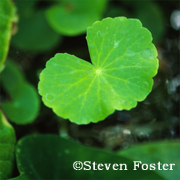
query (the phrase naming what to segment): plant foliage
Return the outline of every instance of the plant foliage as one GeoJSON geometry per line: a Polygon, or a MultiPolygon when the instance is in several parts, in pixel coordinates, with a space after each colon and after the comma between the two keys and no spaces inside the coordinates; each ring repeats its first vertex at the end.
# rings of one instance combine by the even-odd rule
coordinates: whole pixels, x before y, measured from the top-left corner
{"type": "Polygon", "coordinates": [[[16,141],[15,132],[13,128],[9,123],[3,114],[1,110],[0,111],[0,178],[1,180],[6,179],[11,177],[14,165],[14,159],[15,143],[16,141]]]}
{"type": "Polygon", "coordinates": [[[64,179],[62,180],[68,179],[79,180],[88,179],[90,180],[103,179],[107,180],[112,179],[119,179],[120,176],[123,179],[147,180],[154,179],[163,180],[163,178],[156,173],[152,171],[148,170],[144,171],[140,169],[133,171],[133,165],[132,161],[119,155],[116,155],[107,151],[85,147],[76,143],[59,137],[55,135],[36,135],[32,136],[27,136],[19,141],[16,150],[16,155],[18,168],[20,172],[20,176],[19,176],[13,180],[50,179],[64,179]],[[83,162],[87,161],[110,164],[117,163],[123,163],[127,164],[128,170],[118,170],[116,171],[112,169],[112,165],[108,170],[73,170],[73,163],[78,160],[83,162]]]}
{"type": "Polygon", "coordinates": [[[38,1],[37,0],[29,1],[20,1],[16,0],[16,4],[20,18],[19,17],[18,28],[18,32],[12,38],[12,45],[19,49],[35,53],[40,52],[48,51],[52,49],[61,40],[61,36],[52,29],[47,22],[46,19],[44,10],[37,10],[35,7],[38,1]]]}
{"type": "Polygon", "coordinates": [[[128,19],[124,17],[117,17],[116,19],[108,18],[95,22],[92,26],[87,29],[87,40],[92,64],[72,55],[66,54],[57,54],[47,62],[46,67],[40,75],[39,90],[40,95],[42,95],[43,101],[47,106],[52,108],[55,113],[60,116],[78,124],[87,124],[91,122],[97,122],[104,119],[115,110],[129,110],[134,107],[136,107],[138,101],[143,101],[151,91],[153,83],[152,77],[156,75],[158,67],[157,52],[155,47],[152,43],[152,37],[150,32],[145,28],[143,28],[141,22],[136,19],[128,19]]]}
{"type": "Polygon", "coordinates": [[[6,91],[10,96],[11,97],[11,101],[7,100],[2,103],[2,108],[4,112],[6,112],[7,115],[9,119],[17,124],[24,124],[33,122],[35,119],[39,110],[39,104],[40,104],[38,95],[35,88],[25,80],[22,73],[14,63],[10,61],[6,62],[6,67],[2,73],[1,77],[3,86],[6,91]]]}
{"type": "Polygon", "coordinates": [[[88,26],[89,26],[96,21],[101,19],[102,18],[102,14],[106,6],[107,2],[107,0],[88,0],[81,2],[83,1],[71,0],[61,0],[58,4],[53,6],[47,10],[46,15],[48,21],[52,28],[61,34],[69,36],[72,36],[81,34],[85,32],[88,26]]]}
{"type": "Polygon", "coordinates": [[[0,3],[0,72],[2,71],[4,67],[4,63],[6,59],[7,54],[9,47],[9,43],[11,35],[11,33],[12,23],[14,15],[13,13],[14,11],[12,3],[10,0],[1,0],[0,3]]]}
{"type": "Polygon", "coordinates": [[[128,149],[121,150],[118,154],[122,156],[126,157],[130,159],[133,159],[137,161],[142,160],[140,161],[145,162],[148,164],[161,162],[163,164],[169,164],[174,163],[173,170],[168,171],[164,170],[157,170],[156,168],[156,172],[164,177],[168,180],[171,180],[180,179],[180,173],[179,175],[180,169],[180,159],[179,155],[180,149],[180,142],[178,141],[164,141],[160,142],[156,142],[148,143],[140,145],[135,145],[131,147],[128,149]]]}

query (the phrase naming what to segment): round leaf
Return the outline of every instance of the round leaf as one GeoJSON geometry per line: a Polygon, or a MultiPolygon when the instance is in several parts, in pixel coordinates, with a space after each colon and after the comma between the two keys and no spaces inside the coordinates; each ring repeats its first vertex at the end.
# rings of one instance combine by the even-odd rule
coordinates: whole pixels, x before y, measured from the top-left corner
{"type": "Polygon", "coordinates": [[[39,98],[37,95],[36,91],[33,86],[27,83],[23,83],[21,87],[16,88],[16,93],[15,93],[11,95],[14,96],[12,102],[6,102],[2,103],[2,108],[6,113],[9,119],[17,124],[25,124],[30,123],[34,121],[38,113],[39,107],[39,98]]]}
{"type": "Polygon", "coordinates": [[[48,107],[52,107],[55,113],[60,116],[78,124],[86,124],[92,122],[97,122],[106,118],[109,114],[113,113],[115,109],[120,110],[129,110],[137,105],[137,101],[143,101],[150,92],[152,88],[153,82],[152,78],[157,72],[158,67],[157,52],[155,46],[151,43],[152,39],[151,33],[145,28],[143,28],[139,20],[135,19],[128,19],[124,17],[119,17],[115,18],[107,18],[101,21],[95,22],[92,27],[89,27],[87,31],[87,40],[92,62],[91,64],[72,55],[66,54],[57,54],[47,62],[46,67],[41,73],[39,85],[39,93],[43,96],[43,101],[48,107]]]}
{"type": "Polygon", "coordinates": [[[72,36],[81,34],[85,32],[88,26],[89,26],[94,22],[97,20],[101,19],[103,10],[105,9],[105,7],[107,0],[88,0],[81,2],[83,1],[71,0],[62,0],[59,5],[56,5],[48,9],[46,15],[47,13],[47,19],[50,25],[58,32],[64,35],[72,36]]]}
{"type": "Polygon", "coordinates": [[[8,60],[7,65],[2,74],[2,83],[5,90],[9,93],[11,97],[11,101],[6,101],[2,103],[2,109],[6,112],[7,116],[11,121],[16,123],[17,124],[25,124],[30,123],[35,120],[39,110],[39,98],[36,90],[31,84],[27,83],[23,76],[21,72],[14,63],[13,63],[9,61],[8,60]]]}

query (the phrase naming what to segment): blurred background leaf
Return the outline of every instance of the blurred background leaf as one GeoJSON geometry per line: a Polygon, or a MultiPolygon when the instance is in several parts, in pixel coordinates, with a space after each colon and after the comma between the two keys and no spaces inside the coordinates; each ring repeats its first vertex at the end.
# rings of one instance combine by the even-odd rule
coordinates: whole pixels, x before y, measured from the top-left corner
{"type": "Polygon", "coordinates": [[[55,135],[35,135],[31,136],[27,136],[19,141],[16,150],[16,155],[18,168],[20,172],[20,176],[13,180],[24,179],[64,179],[75,179],[79,180],[84,179],[94,180],[99,179],[127,179],[131,180],[133,179],[142,180],[155,179],[162,180],[164,179],[153,171],[145,171],[141,170],[133,171],[133,162],[126,158],[114,154],[107,151],[85,147],[74,142],[69,140],[66,140],[55,135]],[[124,170],[119,171],[112,170],[112,166],[109,170],[96,170],[73,170],[73,163],[76,161],[89,161],[99,163],[111,163],[111,165],[114,163],[123,163],[127,164],[128,171],[124,170]]]}
{"type": "Polygon", "coordinates": [[[11,33],[12,24],[14,16],[14,8],[12,3],[11,0],[1,0],[0,3],[0,72],[2,71],[4,67],[4,63],[6,59],[7,54],[9,49],[9,45],[10,41],[11,33]]]}
{"type": "Polygon", "coordinates": [[[87,27],[93,24],[95,21],[100,20],[105,9],[106,8],[107,0],[88,0],[84,1],[78,0],[63,0],[53,6],[48,9],[47,8],[46,16],[49,23],[52,27],[55,30],[61,34],[68,36],[74,36],[79,35],[86,32],[87,27]]]}
{"type": "Polygon", "coordinates": [[[163,141],[161,142],[155,142],[143,144],[135,145],[127,149],[121,150],[118,154],[124,157],[135,160],[136,161],[141,161],[148,164],[161,162],[163,164],[170,164],[172,163],[176,165],[171,167],[173,167],[173,170],[155,170],[156,172],[164,177],[169,180],[179,180],[180,178],[180,155],[179,157],[180,149],[180,141],[163,141]]]}
{"type": "Polygon", "coordinates": [[[20,1],[16,0],[15,3],[16,4],[19,16],[19,23],[17,24],[18,30],[18,31],[15,36],[12,37],[12,45],[22,50],[29,51],[36,53],[38,52],[39,53],[50,50],[56,46],[57,44],[61,42],[62,36],[61,36],[52,29],[48,24],[45,17],[45,10],[43,9],[39,9],[37,8],[38,4],[38,0],[28,1],[20,1]]]}
{"type": "Polygon", "coordinates": [[[6,101],[2,103],[2,108],[7,115],[7,116],[11,121],[16,123],[19,124],[24,124],[33,122],[38,114],[40,101],[39,102],[39,97],[35,88],[25,80],[21,72],[18,68],[12,61],[8,61],[6,65],[6,67],[3,72],[1,78],[3,86],[8,94],[10,95],[10,100],[6,100],[6,101]]]}
{"type": "Polygon", "coordinates": [[[16,140],[14,128],[11,126],[3,114],[1,110],[0,111],[0,179],[3,180],[11,177],[12,175],[14,164],[15,152],[14,154],[15,148],[15,144],[16,140]]]}

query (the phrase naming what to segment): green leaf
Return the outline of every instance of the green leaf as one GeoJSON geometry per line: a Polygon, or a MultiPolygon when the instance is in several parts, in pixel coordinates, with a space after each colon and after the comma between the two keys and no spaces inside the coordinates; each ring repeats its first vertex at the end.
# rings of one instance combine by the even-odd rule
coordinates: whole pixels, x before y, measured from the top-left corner
{"type": "Polygon", "coordinates": [[[5,62],[9,47],[9,43],[11,35],[11,31],[13,15],[13,6],[11,1],[9,0],[1,0],[0,3],[0,72],[3,70],[4,66],[4,62],[5,62]]]}
{"type": "Polygon", "coordinates": [[[60,43],[61,37],[61,36],[52,29],[49,25],[46,20],[44,11],[42,10],[37,11],[34,7],[36,3],[36,1],[27,1],[23,2],[21,1],[17,1],[16,3],[19,11],[19,18],[20,16],[18,27],[18,31],[15,36],[12,37],[12,44],[18,48],[23,50],[35,52],[43,52],[47,50],[49,50],[56,46],[59,41],[60,43]]]}
{"type": "MultiPolygon", "coordinates": [[[[20,176],[13,180],[43,179],[64,179],[62,180],[69,179],[77,180],[86,179],[92,180],[109,179],[135,179],[140,180],[157,179],[159,180],[164,179],[153,171],[144,171],[140,169],[133,171],[133,162],[128,159],[114,154],[107,151],[96,149],[84,147],[72,141],[66,140],[54,135],[36,135],[34,136],[28,136],[20,140],[18,143],[16,151],[17,162],[18,168],[20,172],[20,176]],[[102,163],[111,164],[109,170],[75,170],[73,168],[73,163],[76,161],[82,161],[80,162],[89,161],[98,163],[102,163]],[[112,170],[112,165],[115,163],[119,164],[121,163],[125,163],[128,170],[112,170]]],[[[87,169],[88,167],[83,166],[87,169]]],[[[96,169],[97,169],[97,163],[96,165],[96,169]]]]}
{"type": "Polygon", "coordinates": [[[0,109],[0,178],[1,180],[6,179],[11,177],[12,172],[14,164],[14,160],[15,154],[14,155],[15,147],[16,138],[15,136],[15,132],[12,126],[10,125],[1,111],[0,109]]]}
{"type": "Polygon", "coordinates": [[[25,124],[33,122],[35,119],[39,110],[39,98],[35,88],[33,86],[26,82],[21,72],[16,66],[15,64],[11,62],[7,62],[7,65],[5,69],[2,74],[2,82],[3,86],[8,93],[9,93],[11,97],[11,102],[7,101],[2,103],[2,107],[7,116],[11,121],[16,123],[17,124],[25,124]]]}
{"type": "MultiPolygon", "coordinates": [[[[180,173],[179,175],[180,169],[180,154],[179,156],[180,148],[180,141],[168,142],[170,141],[164,142],[156,142],[140,145],[135,145],[128,149],[125,149],[119,152],[118,154],[122,156],[127,157],[134,160],[145,162],[148,164],[161,162],[163,164],[175,164],[175,166],[172,166],[174,170],[154,170],[164,177],[169,180],[176,180],[180,179],[180,173]]],[[[162,169],[162,165],[161,168],[162,169]]]]}
{"type": "Polygon", "coordinates": [[[83,1],[71,0],[63,0],[57,5],[55,5],[48,9],[46,15],[47,15],[47,19],[52,28],[63,35],[72,36],[81,34],[85,32],[88,26],[89,26],[94,22],[101,19],[102,18],[102,14],[106,6],[107,2],[107,0],[88,0],[81,2],[83,1]]]}
{"type": "Polygon", "coordinates": [[[87,31],[87,40],[91,58],[92,64],[69,54],[57,54],[47,62],[46,67],[42,72],[40,76],[39,88],[39,92],[46,106],[51,107],[56,114],[78,124],[87,124],[91,122],[97,122],[104,119],[116,110],[129,110],[137,105],[137,101],[143,101],[151,91],[153,83],[152,77],[157,73],[158,66],[157,53],[155,46],[151,43],[152,39],[151,34],[146,28],[143,28],[139,20],[135,19],[128,19],[124,17],[118,17],[116,18],[107,18],[99,22],[95,22],[87,31]]]}

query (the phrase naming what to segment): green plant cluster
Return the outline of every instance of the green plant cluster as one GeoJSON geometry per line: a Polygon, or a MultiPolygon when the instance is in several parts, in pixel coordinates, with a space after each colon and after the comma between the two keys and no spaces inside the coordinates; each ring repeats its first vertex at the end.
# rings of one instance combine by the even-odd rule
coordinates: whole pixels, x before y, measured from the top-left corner
{"type": "MultiPolygon", "coordinates": [[[[131,179],[144,180],[151,179],[174,180],[179,178],[180,162],[179,152],[180,148],[180,142],[175,140],[171,141],[152,142],[144,144],[135,145],[129,148],[112,152],[102,149],[86,147],[70,139],[47,133],[41,135],[35,127],[39,117],[44,113],[43,109],[48,112],[52,110],[57,119],[79,125],[84,125],[101,122],[116,111],[130,110],[146,99],[153,87],[153,77],[157,74],[159,66],[158,53],[154,42],[159,41],[165,32],[163,14],[160,9],[154,2],[148,1],[148,12],[146,13],[147,6],[143,1],[141,6],[134,1],[130,2],[123,1],[122,4],[133,9],[132,15],[126,10],[111,4],[109,0],[88,0],[84,1],[78,0],[45,1],[35,0],[31,1],[9,0],[0,0],[0,81],[2,88],[0,102],[0,180],[10,179],[14,180],[55,179],[88,179],[92,180],[99,179],[131,179]],[[72,168],[74,161],[89,161],[100,163],[125,163],[128,167],[128,171],[116,171],[112,170],[106,171],[77,171],[72,168]],[[67,38],[79,38],[86,33],[87,47],[84,47],[89,50],[90,60],[88,61],[76,56],[76,53],[64,52],[58,49],[67,38]],[[134,171],[132,162],[140,160],[148,164],[161,162],[166,163],[174,162],[176,166],[172,172],[153,170],[142,170],[134,171]],[[18,59],[12,57],[13,50],[30,54],[30,58],[18,59]],[[33,64],[31,76],[27,76],[28,62],[33,64]],[[21,136],[20,128],[29,128],[25,135],[21,136]],[[154,18],[154,22],[149,21],[150,17],[154,18]],[[43,66],[36,68],[42,62],[43,66]],[[37,74],[33,74],[37,69],[37,74]]],[[[47,121],[52,121],[51,116],[47,121]]]]}

